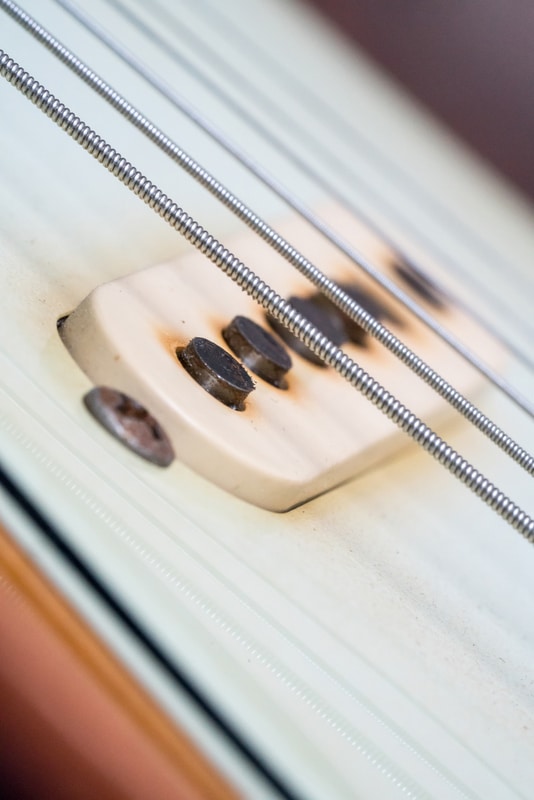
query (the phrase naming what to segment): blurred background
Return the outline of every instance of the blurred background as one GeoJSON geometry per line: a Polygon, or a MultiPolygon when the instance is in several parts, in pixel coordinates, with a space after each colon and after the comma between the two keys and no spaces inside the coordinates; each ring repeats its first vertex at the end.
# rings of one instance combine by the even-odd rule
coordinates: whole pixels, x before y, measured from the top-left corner
{"type": "Polygon", "coordinates": [[[307,0],[341,27],[344,33],[355,40],[370,56],[398,78],[407,88],[481,155],[492,163],[534,201],[534,0],[307,0]]]}

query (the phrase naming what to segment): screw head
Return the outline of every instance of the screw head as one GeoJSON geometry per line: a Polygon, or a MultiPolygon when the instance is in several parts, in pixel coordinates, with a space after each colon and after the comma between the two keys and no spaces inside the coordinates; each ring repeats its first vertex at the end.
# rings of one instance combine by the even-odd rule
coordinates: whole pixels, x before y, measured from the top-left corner
{"type": "Polygon", "coordinates": [[[156,465],[165,467],[171,464],[174,459],[174,451],[171,443],[166,433],[154,417],[139,403],[124,393],[108,387],[101,386],[93,389],[83,397],[84,404],[96,420],[110,433],[130,449],[145,459],[156,465]]]}
{"type": "Polygon", "coordinates": [[[288,384],[284,377],[292,365],[291,358],[281,343],[265,329],[249,318],[242,316],[236,316],[232,321],[222,332],[223,337],[230,348],[250,370],[266,381],[279,388],[286,389],[288,384]]]}
{"type": "Polygon", "coordinates": [[[200,337],[194,337],[185,348],[177,350],[177,357],[191,377],[210,394],[228,407],[241,411],[245,409],[245,399],[255,387],[254,383],[245,369],[231,354],[210,340],[200,337]]]}

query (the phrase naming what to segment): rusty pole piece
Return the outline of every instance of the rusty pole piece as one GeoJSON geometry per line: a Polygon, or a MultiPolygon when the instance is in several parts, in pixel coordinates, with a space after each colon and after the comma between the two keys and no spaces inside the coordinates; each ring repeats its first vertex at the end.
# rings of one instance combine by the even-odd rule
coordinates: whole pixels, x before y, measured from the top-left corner
{"type": "Polygon", "coordinates": [[[184,349],[177,349],[176,353],[179,360],[191,377],[210,394],[228,407],[241,411],[245,409],[245,399],[255,387],[254,383],[245,369],[233,356],[221,347],[210,340],[200,337],[194,337],[184,349]]]}
{"type": "MultiPolygon", "coordinates": [[[[294,296],[289,298],[289,302],[296,311],[301,314],[335,344],[339,347],[347,337],[342,317],[333,304],[325,305],[316,303],[313,298],[305,298],[294,296]]],[[[296,336],[292,333],[280,322],[272,316],[267,315],[267,321],[288,347],[310,362],[321,367],[327,366],[322,360],[296,336]]]]}
{"type": "Polygon", "coordinates": [[[127,395],[117,390],[108,387],[100,386],[93,389],[83,397],[84,404],[96,420],[110,433],[135,453],[154,464],[163,467],[169,466],[174,459],[174,451],[171,443],[167,435],[159,423],[144,407],[127,395]]]}
{"type": "Polygon", "coordinates": [[[292,365],[291,358],[281,343],[269,332],[252,320],[243,316],[236,316],[228,326],[222,331],[222,335],[229,347],[242,362],[253,372],[264,380],[279,388],[286,389],[288,385],[285,376],[292,365]]]}
{"type": "Polygon", "coordinates": [[[393,264],[393,269],[403,281],[407,287],[413,290],[419,297],[438,309],[444,309],[447,304],[447,299],[441,288],[423,271],[412,263],[405,260],[396,260],[393,264]]]}

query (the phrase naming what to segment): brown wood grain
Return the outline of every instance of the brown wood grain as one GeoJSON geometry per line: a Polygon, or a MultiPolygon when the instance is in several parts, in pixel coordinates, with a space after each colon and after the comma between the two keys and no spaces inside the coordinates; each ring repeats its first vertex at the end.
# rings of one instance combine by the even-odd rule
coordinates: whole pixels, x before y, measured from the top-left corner
{"type": "Polygon", "coordinates": [[[184,732],[178,729],[47,581],[39,573],[0,525],[0,787],[3,797],[24,798],[52,797],[56,800],[109,800],[158,798],[235,800],[237,793],[215,769],[184,732]]]}

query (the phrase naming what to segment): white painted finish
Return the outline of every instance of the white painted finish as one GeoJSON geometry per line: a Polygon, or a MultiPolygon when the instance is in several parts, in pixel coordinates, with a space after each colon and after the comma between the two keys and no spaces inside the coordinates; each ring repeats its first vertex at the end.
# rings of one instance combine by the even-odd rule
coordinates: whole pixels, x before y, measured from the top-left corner
{"type": "MultiPolygon", "coordinates": [[[[108,438],[86,414],[79,399],[91,385],[65,352],[54,327],[57,318],[74,308],[96,285],[170,258],[188,247],[8,85],[2,83],[0,246],[2,291],[1,456],[74,543],[170,651],[177,654],[248,736],[307,797],[527,798],[534,780],[531,605],[534,552],[519,537],[415,447],[355,481],[285,515],[258,510],[216,488],[177,462],[166,473],[144,464],[108,438]]],[[[500,254],[494,263],[460,241],[424,202],[408,196],[368,158],[354,157],[355,166],[382,190],[399,196],[415,228],[427,230],[492,290],[493,299],[479,305],[496,312],[505,301],[517,309],[507,321],[521,346],[531,347],[532,279],[530,261],[534,241],[531,212],[395,90],[296,3],[232,0],[223,10],[287,66],[353,116],[356,127],[500,254]],[[498,264],[504,254],[510,260],[507,272],[498,264]]],[[[164,160],[2,16],[2,45],[16,58],[219,237],[241,227],[164,160]]],[[[27,7],[148,114],[271,221],[284,210],[161,101],[145,89],[50,2],[27,1],[27,7]]],[[[446,425],[445,436],[526,508],[532,510],[532,482],[462,421],[446,425]]],[[[240,123],[203,94],[195,101],[314,205],[323,198],[240,123]]],[[[480,405],[527,447],[534,449],[533,425],[490,390],[484,392],[480,405]]],[[[167,58],[144,43],[141,56],[187,93],[193,83],[173,72],[167,58]]],[[[279,86],[250,59],[231,48],[228,55],[271,93],[279,86]]],[[[84,5],[136,46],[136,37],[98,0],[84,5]]],[[[131,664],[156,694],[168,699],[168,690],[139,655],[131,664]]],[[[395,232],[402,226],[357,186],[353,192],[395,232]]],[[[110,634],[80,589],[66,587],[106,636],[110,634]]],[[[227,752],[208,740],[205,747],[234,774],[242,774],[227,752]]],[[[512,365],[511,376],[528,392],[533,383],[526,371],[512,365]]],[[[436,264],[437,274],[454,286],[461,281],[436,264]]],[[[425,251],[412,232],[400,234],[417,251],[425,251]]],[[[39,551],[36,542],[21,531],[27,547],[39,551]]],[[[477,299],[467,274],[468,296],[477,299]]],[[[331,137],[319,119],[320,136],[331,137]]],[[[116,638],[119,654],[128,651],[116,638]]]]}

